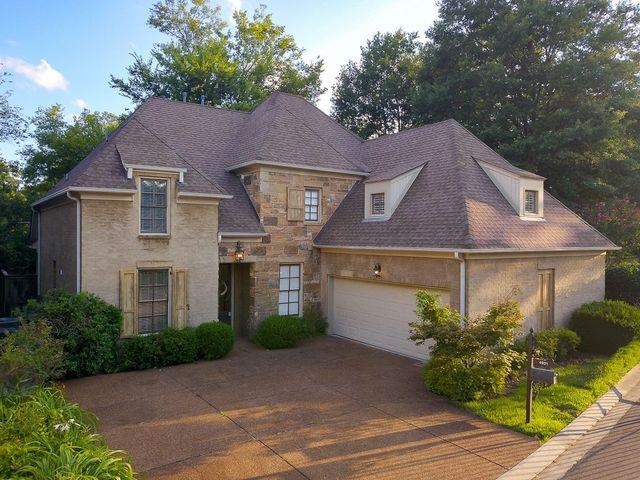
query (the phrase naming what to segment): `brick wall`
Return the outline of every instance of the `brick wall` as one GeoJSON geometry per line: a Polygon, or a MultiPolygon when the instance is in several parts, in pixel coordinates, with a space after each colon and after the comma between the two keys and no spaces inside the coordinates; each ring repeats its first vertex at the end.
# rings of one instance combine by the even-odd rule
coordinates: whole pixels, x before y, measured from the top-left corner
{"type": "Polygon", "coordinates": [[[494,303],[509,296],[515,286],[521,292],[514,298],[519,301],[521,310],[525,316],[525,332],[530,328],[538,329],[538,269],[553,269],[555,280],[555,305],[554,314],[556,326],[566,326],[572,313],[582,304],[604,298],[605,278],[605,254],[566,254],[543,256],[522,256],[518,258],[502,258],[498,255],[467,259],[468,304],[470,316],[482,314],[494,303]]]}
{"type": "Polygon", "coordinates": [[[218,303],[218,248],[217,243],[218,221],[218,205],[176,203],[174,194],[170,195],[171,234],[169,238],[145,238],[139,236],[139,216],[137,193],[128,201],[82,199],[82,289],[93,292],[115,305],[119,305],[119,272],[152,266],[180,268],[188,268],[188,282],[189,324],[194,325],[217,319],[218,303]]]}
{"type": "Polygon", "coordinates": [[[57,200],[47,207],[42,209],[40,213],[40,243],[41,247],[38,261],[40,265],[40,291],[43,295],[48,290],[54,288],[63,289],[69,292],[76,292],[76,203],[65,197],[61,200],[57,200]]]}

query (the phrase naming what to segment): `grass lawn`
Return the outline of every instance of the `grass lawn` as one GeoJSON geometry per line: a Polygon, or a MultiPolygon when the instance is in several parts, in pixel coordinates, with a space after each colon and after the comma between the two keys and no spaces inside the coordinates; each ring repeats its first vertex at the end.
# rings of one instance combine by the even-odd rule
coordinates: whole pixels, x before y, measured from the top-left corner
{"type": "Polygon", "coordinates": [[[610,388],[633,367],[640,362],[640,340],[634,340],[610,357],[557,367],[558,377],[558,384],[543,388],[533,402],[532,421],[528,424],[524,424],[525,416],[526,382],[522,381],[511,394],[487,400],[473,401],[462,403],[464,407],[493,422],[538,438],[544,442],[561,430],[610,388]]]}

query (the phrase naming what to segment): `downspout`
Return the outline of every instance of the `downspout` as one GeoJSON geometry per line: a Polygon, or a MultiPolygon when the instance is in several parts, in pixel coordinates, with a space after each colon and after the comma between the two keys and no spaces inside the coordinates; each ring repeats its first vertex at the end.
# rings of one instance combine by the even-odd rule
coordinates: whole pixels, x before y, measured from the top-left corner
{"type": "Polygon", "coordinates": [[[32,208],[33,214],[36,215],[37,221],[37,234],[36,248],[37,256],[36,267],[37,289],[37,295],[40,296],[41,294],[41,225],[40,211],[33,207],[32,208]]]}
{"type": "Polygon", "coordinates": [[[466,262],[464,258],[456,251],[454,253],[454,257],[459,263],[459,273],[460,281],[459,279],[460,301],[460,306],[459,311],[461,315],[466,316],[466,262]]]}
{"type": "Polygon", "coordinates": [[[79,199],[71,196],[70,192],[67,192],[67,197],[76,203],[76,292],[80,293],[81,289],[81,208],[79,199]]]}

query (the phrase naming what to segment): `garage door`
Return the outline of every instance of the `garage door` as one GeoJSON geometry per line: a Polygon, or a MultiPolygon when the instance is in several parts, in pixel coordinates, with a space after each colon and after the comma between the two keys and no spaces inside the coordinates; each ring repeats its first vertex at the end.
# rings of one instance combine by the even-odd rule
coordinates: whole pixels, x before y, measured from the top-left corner
{"type": "MultiPolygon", "coordinates": [[[[419,288],[399,285],[338,278],[332,278],[330,289],[330,333],[336,335],[359,341],[373,346],[415,358],[426,359],[428,349],[424,345],[419,347],[408,339],[410,328],[408,324],[416,319],[416,302],[415,295],[419,288]]],[[[449,304],[448,292],[438,291],[443,304],[449,304]]]]}

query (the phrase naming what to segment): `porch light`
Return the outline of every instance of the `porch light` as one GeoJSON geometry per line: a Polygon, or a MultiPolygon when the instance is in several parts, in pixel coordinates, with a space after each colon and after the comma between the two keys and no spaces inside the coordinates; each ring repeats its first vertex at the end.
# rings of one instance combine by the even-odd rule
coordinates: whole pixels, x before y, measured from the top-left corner
{"type": "Polygon", "coordinates": [[[380,277],[381,275],[381,265],[378,263],[376,263],[373,268],[373,270],[375,277],[380,277]]]}
{"type": "Polygon", "coordinates": [[[239,241],[238,241],[236,245],[236,248],[234,253],[234,257],[236,262],[242,262],[244,259],[244,251],[239,241]]]}

